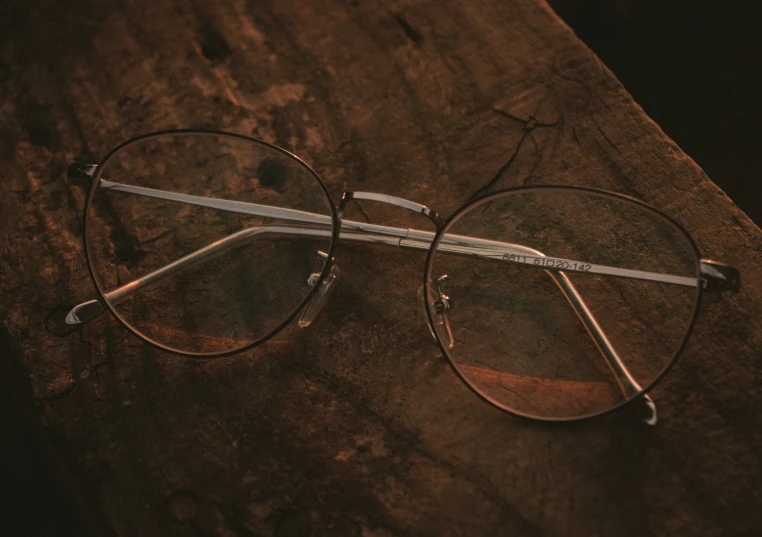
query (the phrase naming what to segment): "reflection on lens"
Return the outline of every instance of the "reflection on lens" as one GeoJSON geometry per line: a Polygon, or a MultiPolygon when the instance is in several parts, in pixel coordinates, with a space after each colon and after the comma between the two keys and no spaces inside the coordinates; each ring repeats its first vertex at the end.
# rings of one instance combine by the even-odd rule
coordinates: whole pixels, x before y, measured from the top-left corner
{"type": "Polygon", "coordinates": [[[581,189],[539,187],[510,191],[476,202],[460,212],[444,230],[431,255],[426,273],[429,283],[447,276],[440,292],[430,283],[429,307],[436,327],[449,326],[452,335],[439,333],[450,360],[468,384],[493,404],[519,415],[548,420],[568,420],[592,416],[620,406],[648,389],[671,364],[688,334],[697,308],[699,261],[695,247],[682,228],[654,210],[627,198],[581,189]],[[450,304],[443,309],[440,296],[445,296],[450,304]]]}
{"type": "Polygon", "coordinates": [[[86,242],[88,257],[99,288],[122,321],[143,336],[176,352],[210,354],[234,351],[268,336],[299,310],[311,291],[312,274],[321,272],[331,246],[333,219],[330,199],[319,180],[308,167],[288,153],[260,142],[231,135],[207,133],[168,133],[141,138],[122,147],[108,157],[99,170],[99,181],[91,194],[86,216],[86,242]]]}

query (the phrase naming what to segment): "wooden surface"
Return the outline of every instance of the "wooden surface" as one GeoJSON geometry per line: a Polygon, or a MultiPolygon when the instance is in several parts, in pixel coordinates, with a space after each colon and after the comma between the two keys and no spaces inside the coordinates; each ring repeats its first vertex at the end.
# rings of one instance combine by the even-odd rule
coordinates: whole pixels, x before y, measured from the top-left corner
{"type": "Polygon", "coordinates": [[[459,535],[754,535],[762,532],[760,352],[762,348],[762,234],[643,113],[605,67],[540,0],[380,2],[178,2],[167,0],[111,2],[39,0],[0,6],[0,317],[10,345],[29,373],[38,411],[52,444],[83,492],[83,503],[118,535],[320,536],[459,535]],[[425,259],[421,253],[339,247],[343,280],[322,317],[308,330],[289,329],[277,342],[240,356],[205,363],[169,356],[147,347],[105,316],[64,340],[47,334],[42,321],[54,307],[93,296],[81,246],[82,191],[65,182],[65,167],[74,159],[94,159],[132,135],[168,127],[213,127],[260,137],[295,151],[319,170],[336,198],[344,188],[383,192],[428,204],[446,216],[476,192],[522,184],[578,184],[623,192],[656,205],[686,226],[705,255],[740,267],[744,283],[738,295],[706,296],[693,335],[680,362],[653,392],[661,423],[651,430],[626,411],[575,426],[545,426],[512,419],[476,399],[457,379],[430,340],[415,297],[425,259]]]}

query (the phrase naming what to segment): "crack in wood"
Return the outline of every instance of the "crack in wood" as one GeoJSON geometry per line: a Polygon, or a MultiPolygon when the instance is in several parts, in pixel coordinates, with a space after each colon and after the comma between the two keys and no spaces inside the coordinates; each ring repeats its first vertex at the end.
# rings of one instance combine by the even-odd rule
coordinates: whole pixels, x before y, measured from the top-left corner
{"type": "Polygon", "coordinates": [[[536,140],[533,135],[533,131],[537,128],[552,128],[557,126],[560,122],[560,118],[554,122],[550,123],[537,121],[535,116],[538,112],[542,104],[540,102],[532,115],[525,119],[518,116],[510,112],[493,107],[492,111],[502,116],[522,124],[523,128],[523,133],[515,149],[507,161],[488,182],[479,187],[470,197],[471,200],[475,199],[489,190],[497,183],[505,172],[513,163],[517,157],[527,137],[531,138],[535,146],[537,158],[535,160],[532,168],[527,177],[522,180],[521,184],[526,184],[531,178],[541,158],[541,154],[536,140]]]}

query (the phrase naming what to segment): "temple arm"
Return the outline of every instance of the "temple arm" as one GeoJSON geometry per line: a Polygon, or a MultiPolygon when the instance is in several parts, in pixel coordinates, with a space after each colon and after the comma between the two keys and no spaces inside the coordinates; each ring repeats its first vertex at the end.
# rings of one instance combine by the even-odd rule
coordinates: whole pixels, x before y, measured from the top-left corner
{"type": "MultiPolygon", "coordinates": [[[[700,284],[697,278],[593,264],[577,260],[549,257],[535,250],[528,251],[525,247],[500,242],[446,233],[437,249],[467,255],[472,252],[476,257],[498,260],[557,271],[586,273],[653,281],[695,287],[700,284]]],[[[102,179],[99,184],[101,189],[189,204],[231,212],[283,220],[296,223],[331,227],[332,221],[330,216],[292,209],[245,202],[204,197],[116,183],[102,179]]],[[[435,233],[414,229],[409,229],[345,220],[341,220],[341,229],[356,231],[386,237],[399,237],[399,246],[405,246],[402,241],[424,242],[431,246],[435,233]]],[[[713,271],[711,277],[725,278],[721,272],[713,271]]]]}
{"type": "MultiPolygon", "coordinates": [[[[270,236],[282,237],[331,238],[331,229],[323,226],[266,225],[244,229],[189,254],[106,294],[109,303],[116,305],[155,283],[179,271],[193,267],[248,240],[270,236]]],[[[642,388],[630,373],[572,283],[563,272],[550,272],[544,265],[531,263],[533,267],[546,269],[572,306],[601,353],[627,400],[642,392],[642,388]]],[[[486,241],[482,249],[472,246],[464,246],[457,244],[467,238],[458,236],[453,239],[445,235],[439,248],[449,253],[513,263],[507,259],[514,256],[545,259],[541,252],[524,246],[486,241]]],[[[428,251],[433,234],[416,230],[405,233],[404,237],[416,236],[416,239],[373,233],[341,230],[340,239],[380,244],[428,251]]],[[[80,324],[92,319],[103,311],[103,305],[97,300],[92,300],[74,307],[66,317],[67,324],[80,324]]],[[[655,409],[651,400],[646,396],[648,406],[652,411],[648,423],[655,424],[655,409]]],[[[392,227],[396,235],[401,230],[392,227]]],[[[560,270],[556,265],[548,268],[560,270]]]]}

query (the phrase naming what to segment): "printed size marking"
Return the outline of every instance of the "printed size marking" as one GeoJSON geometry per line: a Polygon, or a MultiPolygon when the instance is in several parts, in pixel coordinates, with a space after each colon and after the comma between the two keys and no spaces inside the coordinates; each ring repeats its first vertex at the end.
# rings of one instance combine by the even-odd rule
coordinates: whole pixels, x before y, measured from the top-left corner
{"type": "Polygon", "coordinates": [[[563,259],[506,253],[501,257],[504,261],[521,264],[549,268],[579,272],[588,272],[594,274],[607,275],[666,283],[694,287],[699,286],[699,280],[695,277],[681,276],[630,269],[619,268],[592,264],[563,259]]]}
{"type": "Polygon", "coordinates": [[[532,263],[535,265],[565,269],[569,269],[583,272],[590,271],[592,267],[591,264],[581,263],[574,261],[550,258],[535,258],[532,263]]]}
{"type": "Polygon", "coordinates": [[[537,257],[506,253],[503,256],[503,260],[516,263],[525,264],[530,264],[545,267],[586,272],[591,270],[592,265],[590,264],[554,258],[544,257],[537,257]]]}

